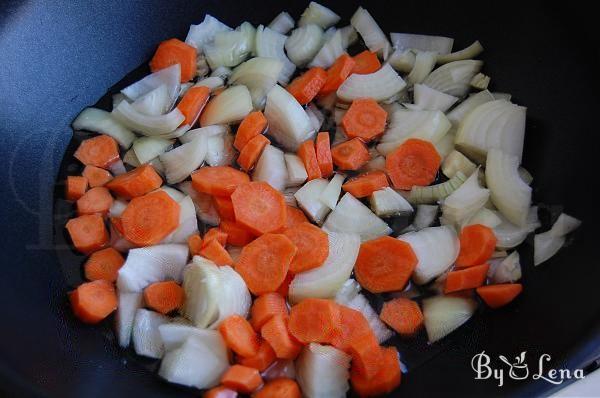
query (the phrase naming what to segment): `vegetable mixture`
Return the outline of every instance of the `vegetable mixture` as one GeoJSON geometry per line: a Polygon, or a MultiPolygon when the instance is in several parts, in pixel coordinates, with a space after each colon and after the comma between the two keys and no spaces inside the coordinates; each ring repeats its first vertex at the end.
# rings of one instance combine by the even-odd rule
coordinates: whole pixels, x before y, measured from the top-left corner
{"type": "MultiPolygon", "coordinates": [[[[160,43],[149,64],[152,73],[114,95],[112,112],[86,108],[73,123],[74,129],[99,133],[81,143],[74,155],[85,168],[66,180],[66,199],[74,203],[78,215],[65,225],[75,250],[89,256],[83,267],[87,281],[68,294],[74,314],[85,323],[99,323],[113,313],[118,344],[146,357],[161,359],[158,375],[169,382],[208,390],[205,397],[235,397],[238,393],[261,397],[345,397],[350,388],[362,397],[386,394],[399,387],[403,369],[397,349],[385,343],[395,334],[410,340],[423,329],[433,344],[467,322],[480,304],[492,309],[507,305],[521,293],[521,264],[516,247],[541,225],[532,202],[531,176],[522,166],[526,108],[511,102],[508,94],[488,91],[490,78],[481,72],[483,61],[473,59],[484,49],[479,42],[453,53],[453,38],[402,33],[385,34],[365,8],[358,8],[347,26],[336,27],[341,18],[326,7],[312,1],[297,22],[284,11],[267,26],[244,23],[233,29],[208,14],[200,24],[191,26],[185,42],[175,38],[160,43]],[[383,308],[375,310],[362,292],[385,293],[383,308]],[[399,235],[389,227],[394,219],[409,220],[399,235]]],[[[563,213],[548,231],[534,235],[534,265],[540,265],[555,254],[581,222],[563,213]]]]}

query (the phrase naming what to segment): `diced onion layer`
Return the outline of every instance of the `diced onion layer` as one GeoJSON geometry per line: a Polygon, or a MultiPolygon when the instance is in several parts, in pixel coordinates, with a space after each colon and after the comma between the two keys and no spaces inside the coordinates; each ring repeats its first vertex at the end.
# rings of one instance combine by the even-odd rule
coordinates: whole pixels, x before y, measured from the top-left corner
{"type": "Polygon", "coordinates": [[[351,74],[337,90],[337,97],[345,101],[350,102],[356,99],[368,97],[378,101],[383,101],[397,94],[406,87],[406,83],[389,64],[385,64],[380,69],[373,73],[369,74],[351,74]]]}
{"type": "Polygon", "coordinates": [[[441,339],[467,322],[475,312],[477,305],[474,300],[466,298],[449,296],[437,296],[423,300],[423,311],[425,327],[429,338],[429,342],[433,343],[441,339]]]}

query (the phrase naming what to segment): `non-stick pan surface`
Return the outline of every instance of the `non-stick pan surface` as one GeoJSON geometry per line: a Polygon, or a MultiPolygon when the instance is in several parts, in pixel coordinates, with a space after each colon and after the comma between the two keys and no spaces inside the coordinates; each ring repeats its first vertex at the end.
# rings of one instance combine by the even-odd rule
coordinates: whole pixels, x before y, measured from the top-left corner
{"type": "MultiPolygon", "coordinates": [[[[190,23],[198,23],[207,12],[234,26],[247,19],[254,24],[269,22],[283,8],[297,18],[307,2],[266,0],[258,2],[172,0],[63,2],[46,0],[42,1],[5,1],[0,4],[0,190],[3,203],[0,209],[0,265],[0,394],[65,397],[124,396],[198,396],[197,392],[173,387],[157,379],[146,370],[153,365],[118,350],[109,328],[88,327],[76,321],[68,310],[65,294],[76,281],[81,258],[75,261],[69,249],[55,246],[63,241],[60,230],[55,237],[53,214],[55,184],[63,156],[71,139],[70,122],[83,107],[96,103],[120,79],[148,60],[157,42],[173,36],[184,37],[190,23]]],[[[456,38],[455,48],[461,48],[477,38],[484,44],[485,71],[492,77],[492,89],[512,93],[514,101],[528,107],[524,166],[534,174],[534,200],[550,205],[563,204],[568,212],[585,221],[572,243],[544,266],[533,268],[531,244],[522,246],[524,293],[516,303],[496,312],[483,311],[458,331],[431,347],[422,339],[398,343],[409,370],[396,396],[542,396],[559,387],[542,379],[518,381],[507,379],[501,388],[495,380],[475,380],[470,358],[483,350],[495,359],[501,354],[511,359],[525,350],[532,371],[537,369],[539,356],[545,352],[553,357],[545,368],[586,368],[599,354],[600,302],[596,296],[600,270],[592,246],[597,235],[592,217],[597,210],[596,186],[593,164],[597,159],[598,76],[598,42],[593,36],[593,16],[566,3],[560,9],[541,3],[480,2],[476,3],[402,1],[398,2],[362,1],[385,30],[447,35],[456,38]]],[[[326,2],[347,21],[360,1],[326,2]]],[[[65,165],[60,173],[70,172],[65,165]]]]}

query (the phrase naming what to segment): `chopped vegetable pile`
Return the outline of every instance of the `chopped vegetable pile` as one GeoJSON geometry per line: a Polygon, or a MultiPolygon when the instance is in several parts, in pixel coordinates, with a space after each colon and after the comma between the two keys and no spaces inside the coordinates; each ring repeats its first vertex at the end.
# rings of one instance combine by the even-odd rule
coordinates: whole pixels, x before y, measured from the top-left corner
{"type": "MultiPolygon", "coordinates": [[[[115,94],[112,112],[88,107],[73,122],[74,129],[99,133],[81,143],[73,156],[84,166],[82,173],[66,179],[66,199],[74,203],[78,215],[65,224],[74,249],[89,256],[83,267],[86,281],[68,295],[75,315],[85,323],[99,323],[115,312],[116,336],[121,347],[132,345],[137,354],[161,360],[158,375],[169,382],[208,390],[206,397],[235,397],[238,393],[261,397],[345,397],[351,386],[359,396],[378,396],[398,388],[402,375],[399,352],[386,342],[395,335],[408,340],[424,330],[433,344],[469,321],[479,304],[494,309],[507,305],[521,293],[521,264],[516,247],[541,225],[532,198],[531,175],[520,166],[523,152],[526,108],[510,102],[510,96],[487,90],[491,78],[481,73],[483,61],[473,59],[484,49],[479,42],[452,53],[453,38],[391,32],[391,42],[366,9],[358,8],[347,26],[335,28],[341,18],[326,7],[312,1],[297,22],[284,11],[267,26],[254,27],[248,21],[233,29],[208,14],[202,23],[191,26],[185,42],[175,38],[161,42],[150,62],[151,74],[115,94]],[[388,293],[378,314],[362,292],[388,293]],[[398,220],[406,221],[399,235],[391,227],[398,220]]],[[[563,213],[548,231],[534,235],[534,265],[538,265],[552,257],[581,222],[563,213]]]]}

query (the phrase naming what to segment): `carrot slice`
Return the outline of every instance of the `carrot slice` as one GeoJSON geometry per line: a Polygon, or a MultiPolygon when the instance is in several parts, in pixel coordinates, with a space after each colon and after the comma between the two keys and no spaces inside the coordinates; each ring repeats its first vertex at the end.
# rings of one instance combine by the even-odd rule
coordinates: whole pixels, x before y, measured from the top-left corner
{"type": "Polygon", "coordinates": [[[287,215],[286,220],[286,228],[291,228],[295,226],[304,222],[310,222],[302,210],[292,206],[286,204],[286,211],[287,215]]]}
{"type": "Polygon", "coordinates": [[[148,307],[162,314],[167,314],[177,309],[182,307],[184,299],[184,291],[182,287],[174,281],[165,281],[163,282],[159,282],[153,283],[146,287],[143,294],[145,303],[148,307]]]}
{"type": "Polygon", "coordinates": [[[105,318],[117,308],[117,298],[115,289],[112,283],[105,280],[98,280],[81,284],[77,289],[70,293],[69,297],[74,314],[81,320],[86,323],[94,324],[99,322],[105,318]]]}
{"type": "Polygon", "coordinates": [[[110,282],[115,282],[118,276],[118,272],[124,263],[124,259],[118,251],[111,247],[92,253],[84,265],[84,272],[86,279],[93,281],[94,280],[106,280],[110,282]]]}
{"type": "Polygon", "coordinates": [[[362,243],[359,251],[354,270],[357,280],[363,288],[371,292],[376,293],[395,291],[403,289],[410,278],[418,262],[417,258],[411,247],[408,243],[393,238],[388,236],[384,236],[379,238],[362,243]]]}
{"type": "Polygon", "coordinates": [[[313,67],[294,79],[287,87],[288,92],[294,96],[301,105],[305,105],[312,101],[323,87],[327,79],[327,72],[323,69],[319,67],[313,67]]]}
{"type": "Polygon", "coordinates": [[[409,190],[414,186],[425,186],[434,181],[441,162],[441,158],[434,146],[430,142],[417,139],[408,139],[395,150],[386,157],[386,170],[395,189],[409,190]]]}
{"type": "Polygon", "coordinates": [[[297,273],[309,270],[321,266],[325,261],[329,254],[329,244],[328,235],[324,231],[309,222],[303,223],[291,228],[286,229],[284,233],[296,246],[298,250],[291,263],[289,268],[292,273],[297,273]]]}
{"type": "Polygon", "coordinates": [[[245,173],[228,166],[217,166],[213,167],[203,167],[191,174],[193,188],[200,192],[216,196],[230,196],[238,186],[250,182],[249,176],[245,173]]]}
{"type": "Polygon", "coordinates": [[[298,147],[297,154],[302,161],[305,167],[308,177],[308,181],[318,178],[321,178],[321,173],[317,159],[316,155],[315,146],[312,140],[307,140],[298,147]]]}
{"type": "Polygon", "coordinates": [[[179,224],[179,218],[180,208],[179,204],[175,201],[164,191],[156,191],[131,200],[122,214],[121,219],[123,227],[123,235],[129,241],[139,246],[147,246],[157,244],[177,228],[179,224]]]}
{"type": "Polygon", "coordinates": [[[80,252],[87,254],[97,251],[107,246],[109,240],[108,233],[105,227],[103,218],[97,214],[90,215],[84,215],[69,220],[66,224],[66,228],[69,234],[75,248],[80,252]]]}
{"type": "Polygon", "coordinates": [[[277,358],[284,359],[295,359],[300,352],[302,345],[295,341],[288,331],[287,318],[281,315],[274,315],[270,320],[265,323],[261,329],[261,334],[264,340],[268,342],[276,353],[277,358]]]}
{"type": "Polygon", "coordinates": [[[397,349],[394,347],[386,347],[382,349],[381,363],[379,363],[378,370],[374,377],[368,378],[361,374],[354,368],[351,371],[351,384],[358,395],[362,397],[370,397],[383,395],[391,392],[401,384],[401,372],[397,349]]]}
{"type": "Polygon", "coordinates": [[[261,111],[256,111],[248,114],[241,122],[237,130],[234,142],[234,147],[240,151],[241,151],[246,144],[253,138],[261,134],[265,129],[267,125],[267,119],[261,111]]]}
{"type": "Polygon", "coordinates": [[[265,370],[277,359],[275,353],[273,349],[268,342],[262,340],[256,355],[248,357],[238,357],[238,363],[244,366],[254,368],[261,372],[265,370]]]}
{"type": "Polygon", "coordinates": [[[296,246],[285,236],[281,234],[264,234],[253,241],[244,247],[236,264],[234,269],[242,276],[252,294],[259,295],[276,291],[284,280],[288,271],[290,263],[297,250],[296,246]]]}
{"type": "Polygon", "coordinates": [[[248,171],[252,169],[258,160],[262,152],[266,146],[270,144],[270,140],[263,135],[259,134],[246,143],[246,144],[242,149],[238,157],[237,161],[240,166],[243,170],[248,171]]]}
{"type": "Polygon", "coordinates": [[[299,341],[306,344],[313,342],[320,343],[330,344],[335,336],[339,333],[341,326],[341,322],[339,306],[333,300],[310,298],[306,298],[291,308],[288,327],[291,335],[299,341]]]}
{"type": "Polygon", "coordinates": [[[291,283],[294,278],[294,274],[293,273],[288,271],[288,272],[284,280],[281,284],[277,289],[276,292],[282,296],[283,297],[287,297],[289,292],[289,287],[291,283]]]}
{"type": "Polygon", "coordinates": [[[217,212],[221,220],[235,221],[235,215],[232,202],[230,197],[220,196],[214,196],[212,199],[217,212]]]}
{"type": "Polygon", "coordinates": [[[281,230],[286,226],[286,206],[284,196],[265,182],[256,181],[238,186],[233,194],[231,195],[236,221],[256,236],[281,230]]]}
{"type": "Polygon", "coordinates": [[[349,138],[360,138],[367,143],[384,133],[387,116],[387,112],[374,100],[370,98],[355,99],[348,110],[344,115],[341,122],[342,127],[344,131],[349,138]]]}
{"type": "Polygon", "coordinates": [[[354,56],[353,58],[355,62],[354,68],[352,70],[352,74],[369,74],[375,72],[381,68],[381,64],[378,58],[376,53],[366,50],[354,56]]]}
{"type": "Polygon", "coordinates": [[[385,302],[380,315],[381,320],[402,336],[412,336],[422,328],[424,320],[424,316],[419,306],[415,301],[405,298],[395,298],[395,299],[385,302]]]}
{"type": "Polygon", "coordinates": [[[232,265],[233,261],[230,255],[220,243],[216,239],[212,239],[203,246],[200,252],[200,255],[212,261],[219,266],[232,265]]]}
{"type": "Polygon", "coordinates": [[[246,394],[250,394],[262,385],[263,381],[257,369],[252,368],[237,364],[232,366],[225,372],[221,378],[221,384],[233,390],[246,394]]]}
{"type": "Polygon", "coordinates": [[[73,156],[86,166],[89,165],[95,166],[106,169],[119,159],[118,143],[111,137],[106,135],[101,135],[82,141],[73,156]]]}
{"type": "Polygon", "coordinates": [[[483,286],[476,289],[477,293],[488,306],[494,309],[501,307],[509,303],[517,297],[522,291],[522,285],[518,283],[512,284],[503,284],[483,286]]]}
{"type": "Polygon", "coordinates": [[[197,233],[196,234],[190,235],[187,240],[188,246],[190,252],[190,256],[192,256],[199,255],[203,244],[201,236],[197,233]]]}
{"type": "Polygon", "coordinates": [[[153,57],[150,62],[150,68],[152,73],[176,64],[179,64],[181,68],[181,82],[183,83],[192,79],[196,74],[197,65],[196,64],[197,52],[195,48],[175,38],[173,38],[160,43],[153,57]]]}
{"type": "Polygon", "coordinates": [[[389,186],[388,180],[386,174],[382,171],[377,170],[375,171],[369,172],[353,178],[344,184],[342,185],[342,189],[357,198],[361,198],[369,196],[374,192],[389,186]]]}
{"type": "Polygon", "coordinates": [[[231,315],[222,321],[218,328],[227,346],[231,349],[238,355],[245,357],[252,357],[258,354],[260,346],[259,336],[258,335],[247,320],[239,315],[231,315]]]}
{"type": "MultiPolygon", "coordinates": [[[[212,240],[217,240],[220,245],[225,246],[228,242],[228,234],[220,227],[212,227],[205,233],[203,241],[203,246],[207,244],[212,240]]],[[[221,225],[222,226],[223,222],[221,225]]]]}
{"type": "Polygon", "coordinates": [[[497,240],[493,230],[486,226],[481,224],[475,224],[463,228],[460,234],[460,251],[456,261],[457,267],[467,267],[482,264],[488,260],[494,252],[497,240]]]}
{"type": "Polygon", "coordinates": [[[347,353],[349,353],[350,342],[356,338],[366,334],[374,334],[367,320],[361,312],[345,306],[339,305],[341,326],[339,330],[332,339],[331,345],[347,353]]]}
{"type": "Polygon", "coordinates": [[[158,173],[155,170],[152,165],[145,164],[124,174],[117,176],[104,185],[117,195],[125,198],[130,199],[144,195],[158,188],[162,185],[162,179],[158,173]]]}
{"type": "Polygon", "coordinates": [[[480,287],[485,283],[487,277],[487,273],[489,269],[489,264],[481,264],[483,265],[473,266],[465,269],[449,272],[446,278],[444,290],[444,294],[480,287]]]}
{"type": "Polygon", "coordinates": [[[246,228],[239,224],[235,222],[225,220],[220,223],[220,228],[227,236],[227,244],[234,246],[244,246],[248,244],[254,240],[255,236],[249,232],[246,228]]]}
{"type": "Polygon", "coordinates": [[[355,372],[368,378],[372,378],[376,375],[379,369],[379,365],[383,356],[383,351],[379,344],[377,339],[374,334],[363,334],[352,339],[349,343],[348,347],[349,353],[352,357],[352,368],[355,372]]]}
{"type": "Polygon", "coordinates": [[[177,108],[185,117],[185,118],[181,125],[189,125],[191,128],[195,125],[210,96],[210,88],[202,86],[200,87],[193,87],[189,88],[177,106],[177,108]]]}
{"type": "Polygon", "coordinates": [[[68,176],[66,182],[66,189],[65,198],[70,201],[76,201],[84,195],[87,189],[88,185],[88,181],[86,177],[78,176],[68,176]]]}
{"type": "Polygon", "coordinates": [[[78,199],[76,203],[78,215],[95,214],[99,214],[103,215],[107,214],[113,203],[113,198],[108,189],[101,187],[96,187],[87,191],[82,197],[78,199]]]}
{"type": "Polygon", "coordinates": [[[327,79],[325,83],[322,87],[319,93],[319,97],[325,96],[337,90],[351,73],[355,65],[354,59],[345,53],[338,57],[332,66],[327,71],[327,79]]]}
{"type": "Polygon", "coordinates": [[[113,178],[112,174],[108,171],[104,169],[95,166],[89,165],[84,168],[82,175],[88,180],[89,186],[93,188],[105,185],[108,182],[113,178]]]}
{"type": "Polygon", "coordinates": [[[256,298],[251,308],[251,318],[250,322],[255,330],[259,331],[262,327],[272,316],[277,315],[288,316],[288,310],[286,300],[279,294],[274,292],[264,294],[256,298]]]}
{"type": "Polygon", "coordinates": [[[333,162],[340,170],[356,170],[360,168],[370,160],[369,152],[365,144],[358,138],[352,139],[337,145],[331,149],[331,151],[333,162]]]}
{"type": "Polygon", "coordinates": [[[319,132],[316,139],[315,145],[315,149],[317,161],[321,174],[322,178],[328,178],[333,172],[333,163],[330,145],[330,138],[328,132],[319,132]]]}
{"type": "Polygon", "coordinates": [[[223,386],[217,386],[207,391],[202,397],[205,398],[237,398],[239,394],[235,391],[223,386]]]}
{"type": "Polygon", "coordinates": [[[279,378],[270,381],[265,384],[263,388],[252,395],[252,398],[301,398],[302,396],[300,389],[298,385],[294,380],[286,378],[279,378]]]}

